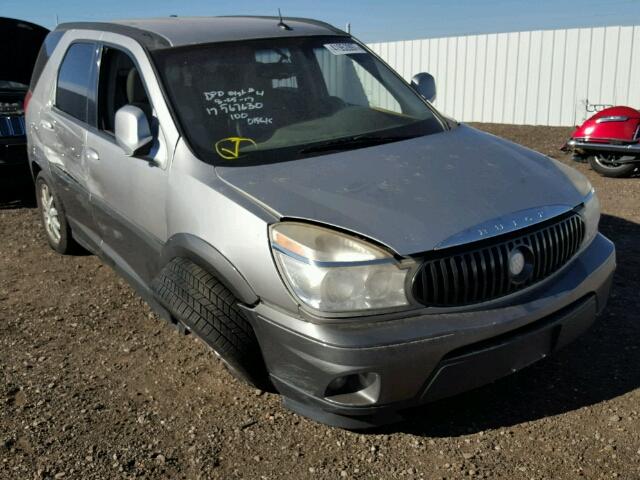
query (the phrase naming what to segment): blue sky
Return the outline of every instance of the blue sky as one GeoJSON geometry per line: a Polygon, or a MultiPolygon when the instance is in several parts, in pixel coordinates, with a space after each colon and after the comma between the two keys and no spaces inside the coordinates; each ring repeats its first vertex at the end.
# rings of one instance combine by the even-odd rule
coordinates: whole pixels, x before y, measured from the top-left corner
{"type": "Polygon", "coordinates": [[[399,0],[373,1],[351,0],[235,0],[224,2],[213,0],[156,0],[152,1],[112,0],[97,2],[93,0],[0,0],[2,16],[25,19],[52,28],[56,22],[56,14],[61,21],[105,20],[119,18],[177,15],[217,15],[240,14],[273,15],[279,6],[285,15],[317,18],[343,28],[348,21],[352,24],[352,33],[361,39],[370,42],[481,33],[588,26],[640,24],[640,0],[399,0]]]}

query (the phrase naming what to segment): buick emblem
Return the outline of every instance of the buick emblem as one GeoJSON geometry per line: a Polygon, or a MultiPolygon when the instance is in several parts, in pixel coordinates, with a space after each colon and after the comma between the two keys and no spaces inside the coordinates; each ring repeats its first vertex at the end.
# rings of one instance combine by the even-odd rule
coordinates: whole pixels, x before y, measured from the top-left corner
{"type": "Polygon", "coordinates": [[[517,276],[521,274],[524,269],[525,265],[525,258],[523,253],[518,249],[514,249],[511,253],[509,260],[509,270],[512,276],[517,276]]]}
{"type": "Polygon", "coordinates": [[[511,250],[508,259],[508,267],[511,280],[515,283],[522,283],[529,279],[533,271],[533,261],[534,259],[532,250],[527,245],[520,245],[511,250]]]}

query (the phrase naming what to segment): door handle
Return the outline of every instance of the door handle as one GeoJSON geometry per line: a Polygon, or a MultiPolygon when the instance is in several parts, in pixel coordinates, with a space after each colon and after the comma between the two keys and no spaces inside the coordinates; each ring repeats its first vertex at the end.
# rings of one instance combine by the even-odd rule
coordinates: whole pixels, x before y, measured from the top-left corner
{"type": "Polygon", "coordinates": [[[53,125],[50,121],[46,120],[42,120],[40,123],[43,128],[47,130],[53,131],[54,129],[53,125]]]}
{"type": "Polygon", "coordinates": [[[85,157],[89,160],[94,161],[98,161],[100,158],[98,152],[91,148],[87,148],[85,152],[85,157]]]}

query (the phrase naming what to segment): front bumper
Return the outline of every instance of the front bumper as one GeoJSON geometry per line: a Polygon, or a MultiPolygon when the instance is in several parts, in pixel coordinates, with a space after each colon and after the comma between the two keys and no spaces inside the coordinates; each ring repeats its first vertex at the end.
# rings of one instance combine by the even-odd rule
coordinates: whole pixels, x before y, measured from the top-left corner
{"type": "Polygon", "coordinates": [[[315,323],[304,321],[262,303],[246,311],[256,331],[272,381],[289,408],[318,421],[343,428],[365,428],[400,420],[402,410],[486,384],[535,362],[570,342],[589,327],[606,304],[615,264],[615,249],[611,242],[599,234],[590,245],[562,270],[536,287],[511,298],[482,306],[475,310],[433,311],[426,309],[381,321],[376,317],[364,318],[357,322],[331,323],[315,323]],[[363,391],[335,396],[331,391],[338,377],[351,377],[359,375],[366,377],[369,386],[363,391]]]}

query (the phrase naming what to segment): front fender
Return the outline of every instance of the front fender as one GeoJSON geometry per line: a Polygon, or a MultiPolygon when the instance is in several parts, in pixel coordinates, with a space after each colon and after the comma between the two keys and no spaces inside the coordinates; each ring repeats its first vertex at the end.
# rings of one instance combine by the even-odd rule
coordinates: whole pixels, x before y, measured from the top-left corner
{"type": "Polygon", "coordinates": [[[216,277],[231,291],[238,300],[247,305],[254,305],[260,300],[247,281],[231,262],[214,247],[200,238],[186,233],[180,233],[171,236],[162,249],[161,256],[161,267],[165,266],[174,258],[180,257],[187,258],[216,277]]]}

